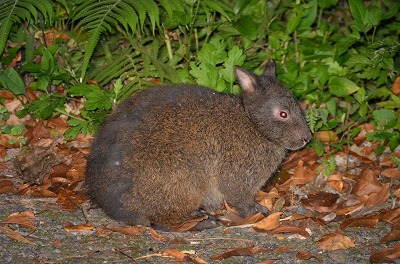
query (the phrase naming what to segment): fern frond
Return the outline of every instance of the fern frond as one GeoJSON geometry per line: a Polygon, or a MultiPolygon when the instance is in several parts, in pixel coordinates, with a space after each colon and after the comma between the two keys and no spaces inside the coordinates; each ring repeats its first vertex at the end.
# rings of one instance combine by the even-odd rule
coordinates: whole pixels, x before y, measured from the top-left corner
{"type": "Polygon", "coordinates": [[[48,0],[0,0],[0,54],[2,54],[4,50],[7,39],[12,26],[15,23],[19,23],[22,21],[29,21],[33,17],[36,22],[38,18],[38,11],[43,14],[45,24],[52,21],[54,14],[51,2],[48,0]]]}
{"type": "Polygon", "coordinates": [[[176,11],[177,13],[181,13],[185,12],[185,6],[186,2],[182,0],[158,0],[161,5],[165,10],[170,18],[172,17],[173,13],[173,11],[176,11]]]}
{"type": "Polygon", "coordinates": [[[119,26],[123,27],[127,35],[133,35],[137,30],[137,25],[139,24],[142,30],[148,16],[153,32],[159,24],[159,14],[158,7],[155,0],[80,0],[78,6],[72,15],[73,20],[78,22],[76,26],[77,28],[81,28],[88,31],[89,37],[86,47],[86,51],[82,67],[81,80],[82,81],[86,74],[87,69],[92,55],[100,37],[105,31],[111,32],[119,26]]]}
{"type": "Polygon", "coordinates": [[[202,6],[204,10],[208,10],[208,8],[210,8],[212,12],[217,12],[224,16],[228,21],[231,21],[230,16],[225,12],[232,12],[232,9],[221,1],[207,0],[202,0],[200,3],[202,6]]]}

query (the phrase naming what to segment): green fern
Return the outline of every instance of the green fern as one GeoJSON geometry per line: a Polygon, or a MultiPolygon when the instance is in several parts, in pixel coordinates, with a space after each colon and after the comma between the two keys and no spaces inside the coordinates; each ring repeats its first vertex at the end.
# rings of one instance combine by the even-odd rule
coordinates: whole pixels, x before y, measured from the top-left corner
{"type": "MultiPolygon", "coordinates": [[[[143,30],[147,17],[149,18],[152,31],[159,25],[159,9],[157,3],[153,0],[79,0],[77,8],[72,15],[74,21],[79,21],[76,27],[81,28],[88,31],[88,41],[86,45],[86,51],[82,65],[81,80],[82,81],[86,74],[90,59],[99,40],[101,35],[106,31],[113,32],[118,26],[122,26],[125,34],[132,35],[136,33],[139,25],[141,30],[143,30]]],[[[184,0],[172,0],[168,5],[169,10],[170,9],[184,0]]]]}
{"type": "Polygon", "coordinates": [[[306,112],[306,119],[308,123],[310,130],[314,133],[316,129],[316,124],[317,122],[320,118],[320,114],[319,109],[312,108],[308,108],[306,112]]]}
{"type": "Polygon", "coordinates": [[[38,19],[38,11],[42,13],[45,23],[49,22],[53,19],[54,15],[52,4],[49,0],[0,0],[0,54],[2,54],[4,50],[7,39],[12,26],[15,23],[21,23],[21,21],[29,21],[33,17],[36,23],[38,19]]]}

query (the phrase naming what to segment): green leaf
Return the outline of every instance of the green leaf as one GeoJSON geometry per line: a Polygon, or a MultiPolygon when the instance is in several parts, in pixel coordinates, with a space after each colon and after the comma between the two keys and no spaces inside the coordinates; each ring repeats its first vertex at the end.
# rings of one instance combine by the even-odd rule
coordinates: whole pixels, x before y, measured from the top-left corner
{"type": "Polygon", "coordinates": [[[41,67],[43,71],[50,73],[54,71],[55,65],[55,60],[51,52],[47,49],[46,48],[41,59],[41,67]]]}
{"type": "Polygon", "coordinates": [[[369,24],[373,26],[378,26],[381,21],[383,17],[383,15],[382,8],[376,5],[373,5],[368,8],[368,17],[366,18],[369,24]]]}
{"type": "Polygon", "coordinates": [[[225,69],[220,70],[220,72],[225,81],[232,85],[235,80],[235,78],[234,69],[233,71],[234,66],[242,66],[246,57],[243,53],[243,52],[238,46],[234,46],[233,48],[228,51],[228,57],[224,64],[225,68],[225,69]]]}
{"type": "Polygon", "coordinates": [[[241,16],[239,20],[237,22],[235,26],[235,27],[242,35],[247,37],[250,39],[254,39],[257,37],[257,33],[260,26],[260,25],[255,19],[253,16],[241,16]]]}
{"type": "Polygon", "coordinates": [[[332,7],[336,5],[337,5],[338,1],[339,0],[318,0],[318,6],[323,9],[327,9],[332,7]]]}
{"type": "Polygon", "coordinates": [[[340,77],[335,76],[331,77],[328,84],[330,93],[336,96],[340,97],[344,97],[349,95],[352,94],[360,89],[355,83],[348,79],[344,77],[340,77]]]}
{"type": "Polygon", "coordinates": [[[52,4],[49,0],[26,0],[22,1],[14,0],[2,0],[0,3],[0,55],[3,53],[8,36],[10,31],[13,24],[18,23],[29,20],[33,17],[37,22],[38,14],[38,9],[42,13],[43,17],[45,23],[49,23],[53,18],[54,14],[52,4]]]}
{"type": "Polygon", "coordinates": [[[396,125],[397,117],[394,111],[393,110],[385,109],[380,109],[378,110],[374,110],[372,114],[374,119],[377,123],[379,127],[379,129],[388,129],[392,128],[396,125]]]}
{"type": "Polygon", "coordinates": [[[335,99],[333,98],[330,99],[330,100],[326,102],[326,105],[328,110],[332,116],[336,116],[337,103],[335,99]]]}
{"type": "Polygon", "coordinates": [[[311,0],[313,1],[309,1],[307,5],[308,8],[304,11],[304,15],[303,15],[300,23],[298,27],[300,29],[308,30],[314,23],[316,19],[317,15],[317,8],[318,10],[317,0],[311,0]]]}
{"type": "Polygon", "coordinates": [[[36,90],[40,90],[45,92],[49,91],[47,90],[50,83],[50,78],[47,76],[43,76],[39,78],[38,78],[36,82],[31,84],[30,87],[36,90]],[[34,84],[36,85],[33,85],[34,84]]]}
{"type": "Polygon", "coordinates": [[[238,0],[234,2],[233,11],[236,15],[239,14],[249,5],[250,1],[248,0],[238,0]]]}
{"type": "Polygon", "coordinates": [[[367,11],[367,10],[362,0],[349,0],[349,4],[351,13],[356,23],[360,24],[365,26],[366,25],[367,11]]]}
{"type": "Polygon", "coordinates": [[[17,95],[23,94],[23,95],[27,96],[26,91],[26,89],[25,85],[23,81],[17,72],[12,68],[6,68],[2,74],[0,76],[0,81],[4,88],[8,89],[10,91],[14,94],[17,95]]]}
{"type": "Polygon", "coordinates": [[[47,119],[53,116],[54,111],[58,108],[62,108],[66,102],[66,98],[63,96],[59,94],[53,93],[55,94],[46,95],[40,94],[39,99],[32,102],[28,105],[27,106],[28,111],[34,114],[36,118],[40,118],[47,119]]]}
{"type": "Polygon", "coordinates": [[[299,14],[295,12],[291,12],[291,13],[288,18],[287,26],[286,28],[288,33],[290,34],[294,32],[297,28],[300,23],[302,18],[299,14]]]}
{"type": "Polygon", "coordinates": [[[113,104],[112,101],[112,95],[110,92],[102,90],[98,88],[92,91],[86,95],[87,100],[85,104],[85,108],[88,110],[94,110],[102,108],[108,110],[112,109],[113,104]]]}
{"type": "Polygon", "coordinates": [[[396,3],[391,5],[390,9],[386,12],[384,14],[382,18],[382,20],[384,20],[388,19],[392,17],[398,13],[398,10],[400,6],[400,2],[398,2],[396,3]]]}

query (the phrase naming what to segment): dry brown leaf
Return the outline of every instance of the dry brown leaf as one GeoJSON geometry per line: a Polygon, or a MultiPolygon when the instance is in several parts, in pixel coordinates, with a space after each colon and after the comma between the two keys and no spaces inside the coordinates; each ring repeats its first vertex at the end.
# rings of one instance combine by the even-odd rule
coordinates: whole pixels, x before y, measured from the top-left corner
{"type": "Polygon", "coordinates": [[[264,248],[252,246],[248,246],[250,247],[237,248],[231,249],[219,255],[216,255],[209,257],[213,260],[223,260],[229,258],[233,256],[253,256],[257,253],[260,252],[264,252],[265,250],[264,248]]]}
{"type": "Polygon", "coordinates": [[[338,233],[333,233],[326,235],[323,237],[318,241],[318,245],[321,249],[334,251],[335,250],[343,249],[347,249],[355,246],[354,242],[348,237],[342,234],[338,233]]]}
{"type": "Polygon", "coordinates": [[[25,243],[33,245],[35,245],[37,244],[33,242],[21,235],[17,233],[9,227],[6,225],[0,225],[0,231],[9,237],[15,240],[25,243]]]}
{"type": "Polygon", "coordinates": [[[257,264],[273,264],[277,262],[274,260],[265,260],[263,261],[254,263],[257,264]]]}
{"type": "Polygon", "coordinates": [[[392,231],[385,235],[380,241],[382,243],[386,244],[393,241],[397,241],[400,240],[400,230],[392,230],[392,231]]]}
{"type": "Polygon", "coordinates": [[[274,187],[268,193],[262,192],[264,191],[259,191],[256,197],[256,201],[261,205],[267,208],[271,211],[273,211],[274,204],[275,200],[279,198],[280,196],[277,189],[274,187]]]}
{"type": "Polygon", "coordinates": [[[340,228],[343,229],[354,226],[362,227],[366,227],[373,228],[378,224],[379,220],[379,218],[377,217],[363,217],[359,218],[352,218],[344,220],[340,225],[340,228]]]}
{"type": "Polygon", "coordinates": [[[149,230],[151,236],[153,240],[161,242],[169,242],[170,240],[170,238],[166,236],[163,236],[157,233],[154,229],[150,227],[149,230]]]}
{"type": "Polygon", "coordinates": [[[308,251],[298,251],[296,255],[296,258],[302,260],[311,260],[309,259],[314,258],[320,263],[322,263],[322,261],[317,257],[310,252],[308,251]]]}
{"type": "Polygon", "coordinates": [[[397,168],[389,168],[391,169],[387,169],[381,172],[381,175],[386,177],[391,178],[399,179],[400,177],[400,170],[397,168]]]}
{"type": "Polygon", "coordinates": [[[313,211],[322,212],[326,213],[327,212],[332,212],[337,201],[340,197],[338,194],[332,193],[323,192],[321,191],[322,192],[308,194],[308,199],[306,199],[302,200],[302,204],[304,207],[313,211]]]}
{"type": "Polygon", "coordinates": [[[393,224],[393,220],[398,217],[400,216],[400,207],[396,207],[396,208],[389,210],[380,214],[379,217],[380,220],[385,221],[389,223],[393,224]]]}
{"type": "Polygon", "coordinates": [[[146,230],[146,227],[142,226],[128,226],[130,227],[111,228],[97,228],[96,231],[96,235],[102,235],[109,232],[116,232],[132,236],[136,237],[144,234],[146,230]]]}
{"type": "Polygon", "coordinates": [[[333,187],[333,188],[342,193],[344,192],[344,184],[343,179],[340,175],[336,174],[332,174],[334,175],[329,176],[327,180],[327,183],[333,187]]]}
{"type": "Polygon", "coordinates": [[[208,215],[204,215],[197,218],[188,220],[179,225],[171,226],[169,226],[169,229],[176,232],[185,232],[191,229],[201,222],[208,219],[208,215]]]}
{"type": "Polygon", "coordinates": [[[15,191],[13,186],[13,182],[9,180],[0,180],[0,194],[9,193],[14,193],[15,191]]]}
{"type": "Polygon", "coordinates": [[[306,238],[310,237],[310,233],[308,233],[305,229],[300,227],[287,225],[282,225],[284,226],[280,226],[274,229],[269,231],[269,233],[273,234],[286,233],[292,233],[300,235],[306,238]]]}
{"type": "Polygon", "coordinates": [[[350,206],[346,206],[344,207],[338,206],[338,210],[337,208],[336,213],[338,216],[345,215],[350,215],[357,211],[359,211],[363,206],[364,208],[365,202],[361,202],[350,206]]]}
{"type": "Polygon", "coordinates": [[[81,225],[69,225],[64,227],[64,230],[71,234],[78,235],[90,235],[94,233],[94,228],[92,225],[88,224],[83,224],[81,225]]]}
{"type": "Polygon", "coordinates": [[[88,200],[88,198],[84,195],[80,193],[77,193],[71,190],[67,189],[61,189],[58,194],[57,198],[57,202],[61,207],[63,209],[68,211],[72,211],[88,200]]]}
{"type": "Polygon", "coordinates": [[[390,195],[390,191],[391,183],[387,183],[382,186],[381,190],[377,193],[370,194],[366,202],[366,205],[371,207],[375,205],[383,203],[387,201],[390,195]]]}
{"type": "Polygon", "coordinates": [[[258,213],[250,215],[244,218],[238,222],[232,222],[231,221],[230,226],[235,226],[248,225],[256,223],[263,219],[264,219],[264,215],[262,213],[258,212],[258,213]]]}
{"type": "Polygon", "coordinates": [[[199,257],[195,256],[193,252],[180,251],[175,249],[167,249],[163,251],[161,255],[162,257],[166,257],[175,258],[170,262],[183,262],[188,261],[200,264],[207,264],[207,262],[199,257]]]}
{"type": "Polygon", "coordinates": [[[376,252],[372,254],[371,255],[369,259],[370,263],[396,263],[396,262],[388,257],[393,251],[393,248],[387,248],[376,252]]]}
{"type": "Polygon", "coordinates": [[[318,131],[316,134],[316,135],[320,142],[325,143],[330,143],[334,142],[338,140],[338,138],[334,131],[330,131],[331,130],[327,131],[318,131]]]}
{"type": "Polygon", "coordinates": [[[175,261],[181,261],[179,262],[187,261],[188,259],[188,255],[179,250],[173,249],[167,249],[162,252],[162,256],[166,256],[174,258],[175,261]]]}
{"type": "Polygon", "coordinates": [[[60,247],[62,242],[62,239],[60,238],[58,238],[51,244],[55,247],[60,247]]]}
{"type": "Polygon", "coordinates": [[[398,76],[395,80],[392,86],[392,91],[395,95],[399,95],[400,93],[400,76],[398,76]]]}
{"type": "Polygon", "coordinates": [[[282,214],[282,212],[277,212],[275,213],[274,213],[265,218],[253,225],[254,230],[259,231],[268,231],[273,229],[279,226],[280,221],[280,217],[282,214]]]}
{"type": "Polygon", "coordinates": [[[369,195],[373,193],[378,193],[381,191],[382,185],[377,179],[377,178],[373,171],[369,170],[364,170],[361,175],[357,180],[355,185],[352,191],[352,193],[360,196],[365,195],[369,195]]]}
{"type": "Polygon", "coordinates": [[[2,221],[1,224],[16,224],[29,228],[36,229],[35,225],[33,223],[30,219],[34,218],[34,216],[33,212],[29,211],[24,211],[26,212],[17,213],[13,213],[8,216],[6,220],[2,221]]]}

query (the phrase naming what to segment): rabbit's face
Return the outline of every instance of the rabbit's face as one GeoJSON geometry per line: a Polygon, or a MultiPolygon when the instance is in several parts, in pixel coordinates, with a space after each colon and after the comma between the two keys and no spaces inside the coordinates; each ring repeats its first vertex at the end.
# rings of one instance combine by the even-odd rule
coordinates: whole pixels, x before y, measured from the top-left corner
{"type": "Polygon", "coordinates": [[[249,114],[252,121],[260,133],[267,138],[275,143],[280,145],[285,148],[291,150],[295,150],[303,147],[308,143],[311,138],[311,134],[303,113],[296,100],[291,96],[270,96],[266,95],[267,98],[260,100],[260,103],[253,105],[256,107],[250,107],[249,114]]]}
{"type": "Polygon", "coordinates": [[[274,143],[278,144],[286,149],[293,150],[299,149],[307,144],[312,137],[303,112],[294,97],[287,88],[277,81],[275,73],[275,63],[271,60],[267,65],[263,75],[259,76],[248,71],[237,67],[235,69],[238,80],[243,90],[242,96],[243,104],[252,122],[260,133],[274,143]]]}

